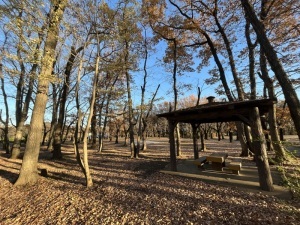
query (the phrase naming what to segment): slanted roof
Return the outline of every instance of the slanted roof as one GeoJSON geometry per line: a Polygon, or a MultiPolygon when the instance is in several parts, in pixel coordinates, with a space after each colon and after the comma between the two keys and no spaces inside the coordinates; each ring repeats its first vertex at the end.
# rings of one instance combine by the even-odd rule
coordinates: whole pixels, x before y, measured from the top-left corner
{"type": "Polygon", "coordinates": [[[261,115],[268,112],[270,108],[277,101],[270,99],[262,99],[258,100],[237,101],[233,102],[213,102],[193,107],[178,110],[167,113],[157,114],[158,117],[164,117],[170,120],[175,122],[194,123],[206,123],[219,122],[238,121],[242,121],[249,124],[249,113],[251,108],[258,107],[261,115]]]}

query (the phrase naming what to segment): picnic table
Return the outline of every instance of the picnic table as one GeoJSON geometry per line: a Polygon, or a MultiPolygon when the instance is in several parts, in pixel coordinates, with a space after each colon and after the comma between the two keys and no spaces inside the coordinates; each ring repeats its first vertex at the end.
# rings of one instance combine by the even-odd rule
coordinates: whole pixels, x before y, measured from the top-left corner
{"type": "Polygon", "coordinates": [[[225,167],[225,160],[228,156],[228,154],[226,153],[212,153],[212,154],[206,157],[206,160],[211,163],[212,168],[216,170],[223,171],[223,167],[225,167]]]}
{"type": "Polygon", "coordinates": [[[203,168],[204,164],[211,164],[211,168],[214,170],[221,171],[229,171],[233,173],[238,175],[240,170],[241,170],[241,162],[232,162],[229,160],[225,160],[228,158],[228,154],[223,152],[219,153],[213,153],[207,156],[203,156],[198,159],[197,158],[194,162],[194,164],[198,166],[198,168],[203,168]]]}

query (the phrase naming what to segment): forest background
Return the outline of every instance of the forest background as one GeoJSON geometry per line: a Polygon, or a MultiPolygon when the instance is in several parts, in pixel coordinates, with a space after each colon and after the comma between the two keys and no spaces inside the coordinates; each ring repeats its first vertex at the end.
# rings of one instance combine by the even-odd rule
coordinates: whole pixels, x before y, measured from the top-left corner
{"type": "MultiPolygon", "coordinates": [[[[50,1],[30,0],[26,1],[1,1],[1,87],[3,99],[1,114],[1,121],[3,125],[3,142],[7,151],[11,151],[12,157],[19,157],[21,140],[27,139],[25,158],[37,161],[41,141],[46,130],[46,121],[50,124],[48,146],[52,149],[54,158],[61,158],[61,144],[65,134],[70,128],[77,144],[78,138],[84,141],[84,150],[88,147],[86,140],[92,132],[92,138],[104,137],[107,125],[110,136],[119,136],[121,127],[125,136],[129,137],[131,149],[134,157],[138,155],[139,145],[135,147],[135,134],[139,133],[138,138],[143,139],[142,131],[149,131],[150,123],[152,132],[157,131],[167,133],[167,124],[155,119],[154,114],[200,104],[201,97],[213,95],[220,101],[238,101],[282,97],[280,116],[288,108],[292,117],[284,116],[284,121],[275,122],[276,125],[286,125],[294,123],[294,132],[300,136],[300,111],[298,94],[299,78],[299,2],[295,0],[285,1],[240,1],[159,1],[155,0],[135,1],[77,1],[55,0],[50,1]],[[13,124],[16,130],[12,150],[9,149],[8,129],[13,124]],[[24,125],[30,121],[30,132],[24,136],[24,125]]],[[[36,176],[25,175],[35,170],[36,165],[27,165],[24,159],[22,177],[31,177],[17,180],[19,184],[36,181],[36,176]]],[[[85,151],[82,167],[87,176],[87,156],[85,151]]],[[[97,145],[101,150],[101,141],[97,145]]],[[[78,145],[76,149],[79,156],[78,145]]]]}

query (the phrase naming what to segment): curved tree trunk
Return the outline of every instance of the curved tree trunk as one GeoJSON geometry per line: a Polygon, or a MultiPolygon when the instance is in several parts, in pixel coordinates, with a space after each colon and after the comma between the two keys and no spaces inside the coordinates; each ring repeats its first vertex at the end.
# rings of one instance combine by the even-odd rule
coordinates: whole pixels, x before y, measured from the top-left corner
{"type": "Polygon", "coordinates": [[[244,9],[246,16],[252,25],[257,35],[258,40],[263,50],[274,73],[281,87],[290,111],[291,116],[294,122],[298,137],[300,140],[300,104],[299,99],[291,81],[290,80],[281,63],[274,48],[271,44],[266,34],[262,23],[257,17],[253,8],[250,4],[248,0],[241,0],[242,5],[244,9]]]}
{"type": "MultiPolygon", "coordinates": [[[[269,111],[269,126],[271,138],[271,143],[274,149],[276,156],[276,161],[280,162],[281,163],[286,159],[286,155],[285,150],[279,138],[277,123],[276,108],[276,104],[273,104],[269,111]]],[[[263,80],[268,92],[269,98],[273,99],[277,99],[274,91],[273,81],[272,80],[269,76],[267,68],[267,61],[263,50],[261,46],[260,51],[260,63],[261,75],[259,72],[258,74],[262,80],[263,80]]],[[[267,1],[262,1],[260,18],[263,20],[266,18],[268,10],[267,11],[266,4],[267,1]]],[[[263,24],[263,28],[265,31],[265,28],[263,24]]]]}

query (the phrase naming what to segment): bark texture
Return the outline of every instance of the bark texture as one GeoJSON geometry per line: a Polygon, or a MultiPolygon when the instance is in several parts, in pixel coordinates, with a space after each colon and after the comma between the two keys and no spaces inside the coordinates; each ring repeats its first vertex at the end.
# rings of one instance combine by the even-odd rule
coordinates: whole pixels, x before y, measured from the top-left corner
{"type": "Polygon", "coordinates": [[[38,178],[37,167],[38,159],[40,148],[40,144],[42,137],[43,122],[48,96],[49,83],[52,77],[52,69],[53,62],[55,58],[55,49],[57,44],[59,33],[59,24],[62,19],[67,0],[52,0],[52,7],[49,16],[49,24],[47,36],[44,49],[44,53],[42,61],[41,71],[38,80],[38,87],[34,106],[31,119],[30,127],[30,131],[27,140],[26,147],[23,160],[22,165],[19,176],[15,184],[16,186],[36,183],[38,178]]]}
{"type": "Polygon", "coordinates": [[[296,92],[291,81],[288,76],[283,67],[278,57],[274,48],[271,44],[265,32],[264,27],[261,21],[257,17],[253,8],[248,0],[241,0],[241,2],[245,12],[247,18],[256,32],[257,38],[260,44],[275,75],[281,87],[290,111],[299,139],[300,139],[300,103],[296,92]]]}
{"type": "Polygon", "coordinates": [[[257,107],[256,107],[251,110],[250,115],[251,120],[252,124],[251,128],[253,140],[252,145],[254,147],[255,151],[255,157],[258,170],[259,180],[260,186],[262,190],[268,191],[272,191],[274,190],[272,178],[269,166],[266,148],[264,135],[262,129],[259,111],[257,107]]]}

